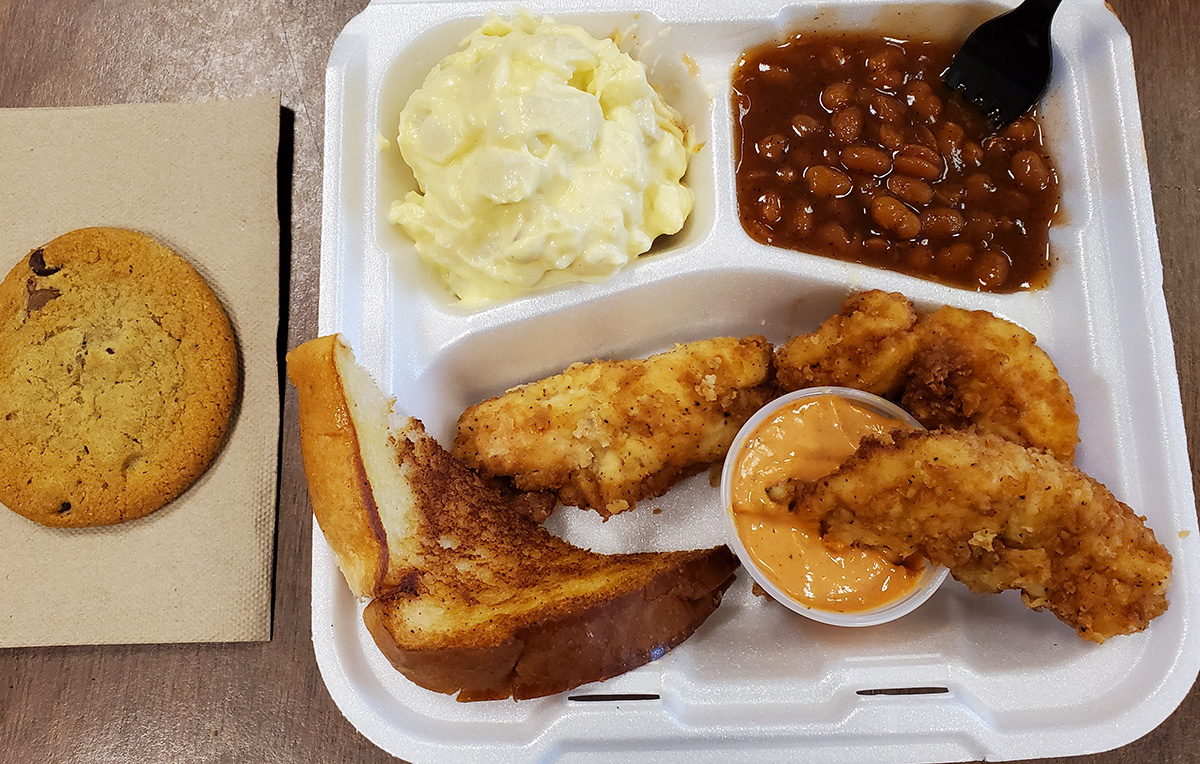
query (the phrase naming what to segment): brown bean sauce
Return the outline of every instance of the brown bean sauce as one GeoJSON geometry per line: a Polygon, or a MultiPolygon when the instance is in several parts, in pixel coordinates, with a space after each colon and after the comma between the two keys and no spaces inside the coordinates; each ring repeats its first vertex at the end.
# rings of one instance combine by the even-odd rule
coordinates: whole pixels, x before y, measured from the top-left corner
{"type": "Polygon", "coordinates": [[[940,78],[957,48],[957,43],[904,40],[856,34],[799,35],[782,43],[771,43],[744,52],[734,72],[732,102],[735,123],[736,179],[739,214],[743,229],[758,242],[886,268],[977,291],[1008,292],[1045,286],[1051,265],[1047,232],[1060,204],[1058,179],[1043,142],[1036,115],[1026,115],[996,135],[977,110],[947,89],[940,78]]]}

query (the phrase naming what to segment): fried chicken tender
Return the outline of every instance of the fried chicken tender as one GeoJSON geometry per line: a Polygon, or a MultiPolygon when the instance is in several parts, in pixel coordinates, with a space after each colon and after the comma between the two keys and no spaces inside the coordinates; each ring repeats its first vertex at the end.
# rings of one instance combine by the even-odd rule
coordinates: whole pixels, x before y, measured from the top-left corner
{"type": "Polygon", "coordinates": [[[771,347],[763,337],[719,338],[683,344],[644,360],[599,361],[573,364],[561,374],[519,387],[467,409],[459,419],[453,454],[486,478],[508,476],[520,491],[554,491],[560,503],[594,509],[606,517],[633,508],[639,500],[660,495],[676,482],[722,459],[743,423],[775,394],[771,347]]]}
{"type": "Polygon", "coordinates": [[[980,431],[994,433],[1024,445],[1049,450],[1063,460],[1073,460],[1078,439],[1078,418],[1071,392],[1055,366],[1031,333],[986,311],[966,311],[949,305],[929,314],[920,314],[904,296],[875,290],[847,296],[840,313],[826,320],[815,332],[791,338],[775,352],[779,384],[787,391],[818,385],[840,385],[865,390],[897,402],[927,428],[975,426],[980,431]]]}
{"type": "Polygon", "coordinates": [[[1171,556],[1139,517],[1100,483],[1050,454],[1013,443],[998,436],[966,430],[894,432],[889,439],[869,440],[832,474],[812,483],[791,483],[790,509],[818,519],[824,536],[836,544],[882,547],[900,559],[916,553],[949,569],[952,575],[976,592],[989,593],[1018,588],[1027,607],[1049,610],[1085,639],[1099,643],[1113,636],[1141,631],[1168,607],[1165,595],[1171,573],[1171,556]]]}
{"type": "Polygon", "coordinates": [[[919,316],[911,302],[901,294],[873,290],[850,295],[843,301],[840,313],[828,319],[813,333],[793,337],[776,350],[777,377],[781,386],[788,391],[809,387],[829,385],[851,387],[887,397],[902,388],[909,367],[917,351],[917,334],[913,331],[919,316]]]}
{"type": "Polygon", "coordinates": [[[917,327],[920,348],[908,372],[909,377],[899,398],[899,403],[927,428],[949,427],[959,429],[970,425],[1021,444],[1044,449],[1067,461],[1073,460],[1078,441],[1078,419],[1072,394],[1048,355],[1037,346],[1035,337],[1023,328],[984,311],[967,311],[948,305],[922,318],[917,327]]]}

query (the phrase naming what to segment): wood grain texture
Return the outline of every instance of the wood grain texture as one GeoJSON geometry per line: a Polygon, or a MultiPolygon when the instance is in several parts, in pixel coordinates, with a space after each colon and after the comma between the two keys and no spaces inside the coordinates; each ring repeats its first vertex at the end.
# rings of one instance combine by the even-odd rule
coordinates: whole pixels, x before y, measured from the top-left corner
{"type": "MultiPolygon", "coordinates": [[[[334,706],[319,676],[311,646],[309,600],[311,517],[299,455],[295,392],[285,388],[273,640],[262,644],[52,648],[0,650],[0,760],[31,763],[222,762],[395,762],[358,734],[334,706]]],[[[215,0],[201,4],[143,0],[0,0],[0,107],[88,105],[138,101],[174,101],[280,92],[287,111],[283,128],[293,136],[290,188],[284,188],[285,255],[290,257],[286,346],[293,347],[316,334],[324,67],[335,36],[366,0],[215,0]]],[[[1133,40],[1146,142],[1189,441],[1196,442],[1200,401],[1200,281],[1200,141],[1194,84],[1200,76],[1200,30],[1193,0],[1111,0],[1133,40]]],[[[1194,689],[1176,713],[1145,738],[1116,751],[1055,761],[1077,764],[1183,763],[1196,761],[1200,743],[1200,694],[1194,689]]]]}

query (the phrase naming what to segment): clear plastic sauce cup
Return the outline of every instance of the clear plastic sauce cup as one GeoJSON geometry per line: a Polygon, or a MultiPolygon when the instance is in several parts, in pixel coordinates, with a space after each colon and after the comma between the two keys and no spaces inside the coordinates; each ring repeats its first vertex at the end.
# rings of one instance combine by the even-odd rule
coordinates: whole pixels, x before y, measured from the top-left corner
{"type": "Polygon", "coordinates": [[[938,589],[949,571],[921,560],[894,566],[873,550],[829,548],[815,533],[797,529],[804,521],[793,522],[782,506],[776,509],[769,502],[748,507],[758,480],[782,482],[781,475],[815,479],[829,472],[854,451],[863,432],[880,432],[894,425],[908,429],[924,429],[911,415],[885,399],[859,390],[839,387],[815,387],[789,393],[764,406],[744,425],[733,442],[722,473],[721,494],[730,545],[756,582],[775,600],[794,611],[822,623],[845,626],[871,626],[891,621],[917,609],[938,589]],[[743,500],[735,512],[735,494],[743,500]],[[754,523],[755,516],[768,522],[754,523]],[[739,472],[745,458],[747,469],[739,472]]]}

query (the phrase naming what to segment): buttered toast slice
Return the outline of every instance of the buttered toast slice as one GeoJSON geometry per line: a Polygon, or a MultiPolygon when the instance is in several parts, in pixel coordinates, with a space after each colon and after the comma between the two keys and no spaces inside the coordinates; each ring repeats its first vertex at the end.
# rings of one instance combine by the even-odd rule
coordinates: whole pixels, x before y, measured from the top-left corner
{"type": "Polygon", "coordinates": [[[397,669],[421,686],[466,700],[538,697],[617,675],[656,658],[687,638],[714,611],[732,580],[738,562],[726,547],[682,552],[603,555],[577,548],[549,533],[440,447],[417,420],[397,415],[339,336],[328,336],[306,343],[288,354],[288,374],[299,391],[302,454],[315,516],[355,594],[375,597],[363,613],[366,625],[382,652],[397,669]]]}

